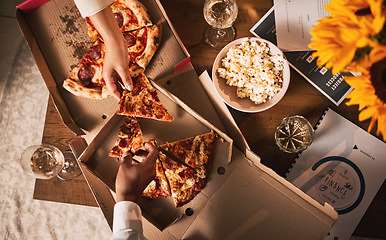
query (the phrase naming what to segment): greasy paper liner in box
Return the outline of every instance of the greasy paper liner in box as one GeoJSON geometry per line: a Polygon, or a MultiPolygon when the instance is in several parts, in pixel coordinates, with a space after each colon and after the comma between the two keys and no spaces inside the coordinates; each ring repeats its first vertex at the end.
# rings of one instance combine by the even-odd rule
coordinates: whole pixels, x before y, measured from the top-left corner
{"type": "MultiPolygon", "coordinates": [[[[78,97],[65,90],[62,86],[63,81],[70,76],[71,71],[79,62],[93,43],[87,32],[87,26],[85,20],[81,16],[76,6],[72,0],[59,0],[43,1],[43,5],[38,6],[42,1],[38,0],[27,1],[33,6],[37,5],[36,9],[17,9],[16,14],[17,20],[53,100],[66,126],[76,134],[81,135],[87,134],[88,142],[103,127],[114,114],[117,109],[117,100],[113,97],[101,100],[97,100],[78,97]]],[[[162,23],[162,36],[160,45],[146,69],[145,74],[150,78],[154,78],[167,75],[174,72],[181,62],[183,63],[189,60],[189,55],[174,30],[159,0],[140,0],[147,9],[153,24],[162,23]]]]}
{"type": "MultiPolygon", "coordinates": [[[[203,190],[189,203],[179,208],[175,208],[171,197],[153,200],[149,199],[141,198],[139,204],[146,218],[156,226],[161,229],[167,227],[183,215],[187,209],[197,215],[210,197],[221,185],[224,179],[217,173],[217,169],[226,168],[231,159],[233,140],[228,136],[194,111],[175,96],[151,80],[152,85],[158,90],[158,94],[161,101],[166,107],[171,116],[175,119],[171,122],[165,122],[151,119],[141,118],[137,118],[143,134],[144,141],[154,139],[161,143],[178,141],[187,138],[212,131],[216,132],[219,136],[216,141],[213,163],[207,179],[207,183],[203,190]]],[[[114,185],[117,172],[119,167],[119,163],[116,158],[109,157],[108,155],[115,143],[119,129],[124,120],[124,116],[114,115],[111,119],[101,130],[95,137],[80,157],[79,162],[94,174],[108,186],[112,191],[116,191],[114,185]]],[[[194,216],[189,220],[193,222],[194,216]]]]}

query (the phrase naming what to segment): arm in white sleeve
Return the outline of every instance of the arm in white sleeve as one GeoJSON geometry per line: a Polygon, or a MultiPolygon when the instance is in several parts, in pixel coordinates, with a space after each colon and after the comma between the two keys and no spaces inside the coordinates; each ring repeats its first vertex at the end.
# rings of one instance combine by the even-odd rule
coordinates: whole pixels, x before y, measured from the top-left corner
{"type": "Polygon", "coordinates": [[[110,240],[142,240],[146,239],[143,234],[142,221],[142,215],[140,207],[136,203],[129,201],[121,201],[116,203],[114,207],[113,228],[113,234],[110,240]]]}
{"type": "Polygon", "coordinates": [[[74,0],[75,3],[83,18],[88,17],[94,14],[99,12],[109,6],[114,3],[114,0],[74,0]]]}

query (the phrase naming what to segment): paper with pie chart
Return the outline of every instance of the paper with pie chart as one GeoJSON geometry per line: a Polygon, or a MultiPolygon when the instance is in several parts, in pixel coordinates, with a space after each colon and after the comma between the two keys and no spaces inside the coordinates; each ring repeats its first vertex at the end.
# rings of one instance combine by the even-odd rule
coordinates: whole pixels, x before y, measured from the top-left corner
{"type": "Polygon", "coordinates": [[[338,219],[326,239],[338,239],[340,240],[349,239],[377,192],[384,182],[386,175],[386,144],[382,141],[362,129],[331,109],[327,108],[317,124],[313,143],[304,151],[297,156],[292,166],[288,171],[286,178],[289,181],[323,205],[326,203],[330,204],[339,214],[338,219]]]}

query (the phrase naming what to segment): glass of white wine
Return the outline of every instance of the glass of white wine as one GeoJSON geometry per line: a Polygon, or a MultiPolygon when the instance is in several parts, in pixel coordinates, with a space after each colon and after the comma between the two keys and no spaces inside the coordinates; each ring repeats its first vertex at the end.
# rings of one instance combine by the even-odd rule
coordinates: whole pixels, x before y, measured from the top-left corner
{"type": "Polygon", "coordinates": [[[56,176],[62,180],[70,180],[78,177],[81,173],[79,166],[72,152],[68,151],[63,152],[54,146],[45,144],[39,145],[33,145],[24,150],[20,158],[20,164],[24,171],[28,174],[36,178],[43,179],[48,179],[52,178],[56,176]]]}
{"type": "Polygon", "coordinates": [[[233,24],[237,18],[238,12],[238,8],[235,0],[205,0],[203,11],[205,20],[211,26],[208,26],[205,32],[205,39],[207,43],[216,48],[223,48],[227,44],[235,39],[236,33],[233,24]]]}

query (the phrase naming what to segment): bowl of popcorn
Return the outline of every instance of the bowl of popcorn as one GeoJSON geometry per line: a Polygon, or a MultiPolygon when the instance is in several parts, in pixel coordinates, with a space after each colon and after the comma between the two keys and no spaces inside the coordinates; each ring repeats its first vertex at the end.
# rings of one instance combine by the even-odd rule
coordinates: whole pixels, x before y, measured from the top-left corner
{"type": "Polygon", "coordinates": [[[282,99],[288,88],[290,80],[290,69],[287,61],[284,55],[278,47],[269,41],[260,38],[252,37],[250,38],[246,37],[234,41],[225,46],[219,53],[215,60],[212,71],[212,77],[214,84],[216,90],[225,103],[237,110],[251,113],[264,111],[272,107],[282,99]]]}

